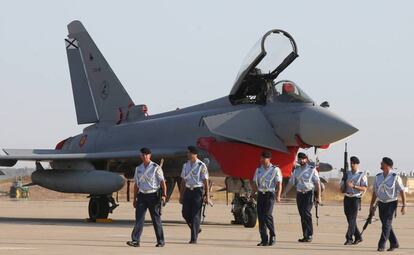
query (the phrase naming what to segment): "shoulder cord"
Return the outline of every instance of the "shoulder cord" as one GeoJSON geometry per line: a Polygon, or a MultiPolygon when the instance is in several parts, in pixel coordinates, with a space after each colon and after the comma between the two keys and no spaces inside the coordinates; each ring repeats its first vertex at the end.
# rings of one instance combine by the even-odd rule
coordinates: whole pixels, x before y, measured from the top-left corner
{"type": "Polygon", "coordinates": [[[193,173],[197,167],[202,166],[202,164],[196,163],[198,164],[194,164],[196,165],[192,168],[191,169],[188,173],[189,174],[185,175],[185,179],[187,180],[192,174],[193,176],[193,173]]]}
{"type": "MultiPolygon", "coordinates": [[[[149,165],[148,167],[141,177],[139,178],[140,182],[144,180],[146,180],[148,182],[150,180],[150,176],[148,176],[148,172],[149,173],[151,169],[149,165]]],[[[155,167],[153,173],[151,177],[154,177],[156,172],[160,167],[161,166],[157,166],[156,169],[155,167]]],[[[155,188],[152,182],[151,183],[147,183],[153,188],[155,188]]]]}
{"type": "MultiPolygon", "coordinates": [[[[145,179],[148,180],[149,177],[148,174],[150,172],[152,165],[152,164],[147,167],[142,175],[139,180],[142,181],[145,179]]],[[[155,172],[154,170],[154,174],[155,176],[155,172]]]]}
{"type": "MultiPolygon", "coordinates": [[[[305,184],[305,183],[301,177],[305,174],[304,173],[308,171],[310,169],[306,169],[302,171],[296,178],[297,178],[299,183],[301,183],[305,184]]],[[[312,169],[312,173],[311,173],[309,178],[307,182],[308,183],[310,183],[312,178],[314,174],[314,168],[310,168],[312,169]]]]}
{"type": "Polygon", "coordinates": [[[264,183],[266,187],[266,189],[270,189],[270,183],[272,182],[276,175],[276,171],[277,172],[275,167],[273,166],[272,165],[271,169],[268,170],[260,179],[260,183],[264,183]],[[266,185],[265,179],[268,174],[272,171],[270,170],[274,170],[271,178],[269,181],[270,182],[266,185]]]}
{"type": "MultiPolygon", "coordinates": [[[[366,175],[366,171],[364,172],[362,172],[359,177],[356,183],[356,185],[357,183],[359,187],[360,186],[362,178],[366,175]]],[[[361,193],[361,197],[366,193],[366,189],[365,191],[361,192],[363,191],[359,191],[360,195],[361,193]]]]}
{"type": "Polygon", "coordinates": [[[384,180],[379,186],[380,190],[383,186],[384,193],[385,192],[388,197],[394,197],[395,193],[395,186],[397,179],[398,175],[395,175],[394,180],[392,186],[388,187],[386,184],[386,183],[391,176],[394,176],[392,175],[390,176],[386,176],[388,177],[384,179],[384,180]],[[389,193],[388,190],[391,190],[392,188],[392,194],[389,193]]]}

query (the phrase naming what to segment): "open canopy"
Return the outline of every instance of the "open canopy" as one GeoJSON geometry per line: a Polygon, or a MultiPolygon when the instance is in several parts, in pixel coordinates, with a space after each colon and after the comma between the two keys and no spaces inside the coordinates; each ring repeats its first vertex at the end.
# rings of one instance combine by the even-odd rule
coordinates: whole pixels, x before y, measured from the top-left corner
{"type": "Polygon", "coordinates": [[[233,104],[238,104],[253,100],[258,103],[265,102],[266,93],[271,86],[273,82],[284,69],[288,66],[298,57],[296,43],[290,34],[282,30],[275,29],[268,32],[257,42],[246,58],[241,67],[229,96],[230,99],[233,104]]]}

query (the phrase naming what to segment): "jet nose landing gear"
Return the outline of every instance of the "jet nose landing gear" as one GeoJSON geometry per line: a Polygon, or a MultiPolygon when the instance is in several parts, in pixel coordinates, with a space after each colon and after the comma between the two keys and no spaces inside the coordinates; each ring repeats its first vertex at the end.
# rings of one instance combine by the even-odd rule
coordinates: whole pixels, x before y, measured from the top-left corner
{"type": "Polygon", "coordinates": [[[257,218],[257,209],[256,202],[251,195],[252,191],[249,180],[245,180],[231,177],[227,177],[225,182],[227,191],[234,194],[231,204],[232,204],[232,209],[231,211],[234,216],[234,221],[233,219],[232,224],[240,224],[247,228],[252,228],[256,226],[257,218]]]}
{"type": "Polygon", "coordinates": [[[111,195],[90,195],[89,198],[90,198],[88,210],[89,214],[89,221],[94,222],[101,219],[108,219],[109,212],[110,213],[112,213],[115,208],[119,206],[111,195]]]}
{"type": "Polygon", "coordinates": [[[234,220],[232,223],[236,224],[240,224],[244,225],[244,227],[248,228],[252,228],[256,226],[257,218],[257,208],[255,203],[252,198],[239,193],[235,193],[232,202],[232,212],[234,216],[234,220]]]}

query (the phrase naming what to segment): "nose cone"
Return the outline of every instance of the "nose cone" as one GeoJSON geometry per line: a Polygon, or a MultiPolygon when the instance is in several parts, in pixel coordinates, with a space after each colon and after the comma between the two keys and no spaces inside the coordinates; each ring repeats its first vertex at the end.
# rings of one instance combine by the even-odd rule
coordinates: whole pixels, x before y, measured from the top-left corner
{"type": "Polygon", "coordinates": [[[299,134],[302,141],[309,145],[318,146],[327,145],[345,138],[357,132],[359,130],[339,117],[323,108],[319,107],[314,107],[304,110],[300,115],[300,123],[299,134]]]}

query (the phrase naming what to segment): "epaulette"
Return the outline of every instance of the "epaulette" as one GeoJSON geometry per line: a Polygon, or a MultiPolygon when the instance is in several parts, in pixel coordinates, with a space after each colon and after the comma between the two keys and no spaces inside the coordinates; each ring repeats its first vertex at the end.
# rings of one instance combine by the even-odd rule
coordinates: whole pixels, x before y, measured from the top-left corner
{"type": "Polygon", "coordinates": [[[204,164],[201,162],[198,163],[200,167],[201,166],[204,164]]]}
{"type": "Polygon", "coordinates": [[[378,176],[382,174],[383,173],[379,173],[375,176],[378,176]]]}
{"type": "Polygon", "coordinates": [[[398,173],[393,173],[394,178],[397,174],[398,173]]]}

